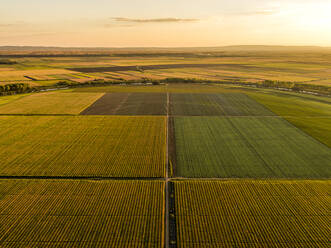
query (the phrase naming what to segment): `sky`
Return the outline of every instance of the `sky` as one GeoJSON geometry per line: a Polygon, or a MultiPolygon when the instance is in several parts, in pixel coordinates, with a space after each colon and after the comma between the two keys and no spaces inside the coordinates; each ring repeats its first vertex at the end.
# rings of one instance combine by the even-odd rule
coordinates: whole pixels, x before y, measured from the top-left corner
{"type": "Polygon", "coordinates": [[[331,0],[167,0],[37,0],[1,0],[0,9],[0,46],[11,45],[40,46],[101,47],[194,47],[240,45],[306,45],[331,46],[331,0]]]}

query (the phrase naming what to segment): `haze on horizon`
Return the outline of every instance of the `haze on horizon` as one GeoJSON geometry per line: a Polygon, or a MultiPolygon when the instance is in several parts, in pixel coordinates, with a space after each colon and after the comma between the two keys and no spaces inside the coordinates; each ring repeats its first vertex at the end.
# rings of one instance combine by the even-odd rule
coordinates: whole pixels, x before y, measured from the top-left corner
{"type": "Polygon", "coordinates": [[[2,0],[0,11],[0,46],[17,45],[34,46],[111,47],[190,47],[240,45],[304,45],[331,46],[331,0],[185,0],[96,0],[92,1],[80,0],[59,0],[55,1],[35,0],[26,1],[16,0],[2,0]]]}

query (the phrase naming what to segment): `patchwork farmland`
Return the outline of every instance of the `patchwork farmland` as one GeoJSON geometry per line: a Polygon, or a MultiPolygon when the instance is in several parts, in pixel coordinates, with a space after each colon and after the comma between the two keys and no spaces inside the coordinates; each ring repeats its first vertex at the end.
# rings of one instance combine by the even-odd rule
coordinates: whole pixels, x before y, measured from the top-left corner
{"type": "Polygon", "coordinates": [[[180,84],[141,86],[109,86],[82,88],[0,97],[0,247],[255,247],[328,247],[331,233],[328,226],[331,210],[330,206],[331,128],[331,102],[329,98],[279,91],[217,85],[180,84]]]}

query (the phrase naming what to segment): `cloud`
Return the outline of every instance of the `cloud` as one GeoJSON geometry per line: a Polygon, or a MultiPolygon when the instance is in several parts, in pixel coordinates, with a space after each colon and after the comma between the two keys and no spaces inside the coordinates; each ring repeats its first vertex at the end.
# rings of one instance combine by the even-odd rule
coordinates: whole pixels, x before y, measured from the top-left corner
{"type": "Polygon", "coordinates": [[[15,27],[24,27],[28,25],[27,23],[22,21],[17,21],[19,22],[9,23],[0,23],[0,28],[4,28],[15,27]]]}
{"type": "Polygon", "coordinates": [[[200,20],[198,19],[192,19],[174,18],[163,18],[145,19],[126,18],[124,17],[116,17],[111,19],[117,22],[121,22],[138,23],[171,23],[188,22],[196,22],[200,20]]]}
{"type": "Polygon", "coordinates": [[[15,25],[13,24],[1,24],[0,22],[0,28],[5,27],[11,27],[15,25]]]}

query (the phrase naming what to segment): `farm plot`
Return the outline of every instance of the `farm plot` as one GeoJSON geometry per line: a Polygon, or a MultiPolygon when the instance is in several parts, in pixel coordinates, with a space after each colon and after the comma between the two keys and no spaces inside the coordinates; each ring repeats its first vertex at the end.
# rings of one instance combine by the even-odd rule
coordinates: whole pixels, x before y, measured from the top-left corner
{"type": "Polygon", "coordinates": [[[136,247],[163,247],[163,224],[164,220],[163,213],[164,200],[163,191],[164,183],[159,181],[79,181],[61,180],[57,181],[47,180],[0,180],[0,247],[136,247]]]}
{"type": "Polygon", "coordinates": [[[90,106],[81,113],[83,115],[166,115],[166,111],[167,95],[163,93],[107,93],[97,101],[90,106]]]}
{"type": "Polygon", "coordinates": [[[267,94],[255,93],[249,93],[255,100],[266,106],[278,115],[282,116],[291,123],[297,127],[303,130],[310,135],[327,145],[331,148],[331,98],[311,96],[301,94],[297,94],[268,92],[267,94]]]}
{"type": "Polygon", "coordinates": [[[110,177],[163,177],[165,172],[165,153],[166,149],[165,132],[165,117],[109,117],[87,116],[18,116],[1,116],[0,121],[0,154],[1,158],[0,169],[0,176],[54,176],[75,177],[79,176],[110,177]]]}
{"type": "Polygon", "coordinates": [[[274,114],[262,105],[258,103],[254,100],[244,94],[238,93],[225,93],[221,94],[170,94],[170,114],[174,116],[211,116],[215,115],[238,116],[269,116],[274,114]]]}
{"type": "Polygon", "coordinates": [[[281,116],[312,117],[331,116],[331,98],[327,97],[313,96],[301,94],[289,93],[281,93],[273,91],[269,91],[265,92],[248,92],[247,94],[260,103],[264,105],[269,109],[281,116]]]}
{"type": "Polygon", "coordinates": [[[330,177],[331,156],[331,149],[318,141],[307,135],[284,120],[277,117],[233,117],[229,118],[219,117],[176,117],[174,121],[176,145],[176,158],[173,158],[176,165],[176,175],[184,177],[202,177],[249,178],[326,178],[330,177]]]}
{"type": "Polygon", "coordinates": [[[255,181],[242,180],[238,181],[181,181],[175,182],[177,241],[179,247],[303,247],[329,247],[330,237],[330,231],[329,224],[331,220],[331,198],[329,194],[331,187],[330,181],[307,180],[293,181],[274,180],[264,181],[255,181]]]}
{"type": "Polygon", "coordinates": [[[24,115],[33,114],[78,114],[103,95],[103,93],[87,93],[65,92],[48,92],[46,93],[41,93],[33,94],[20,98],[16,100],[0,106],[0,114],[20,114],[24,115]]]}

